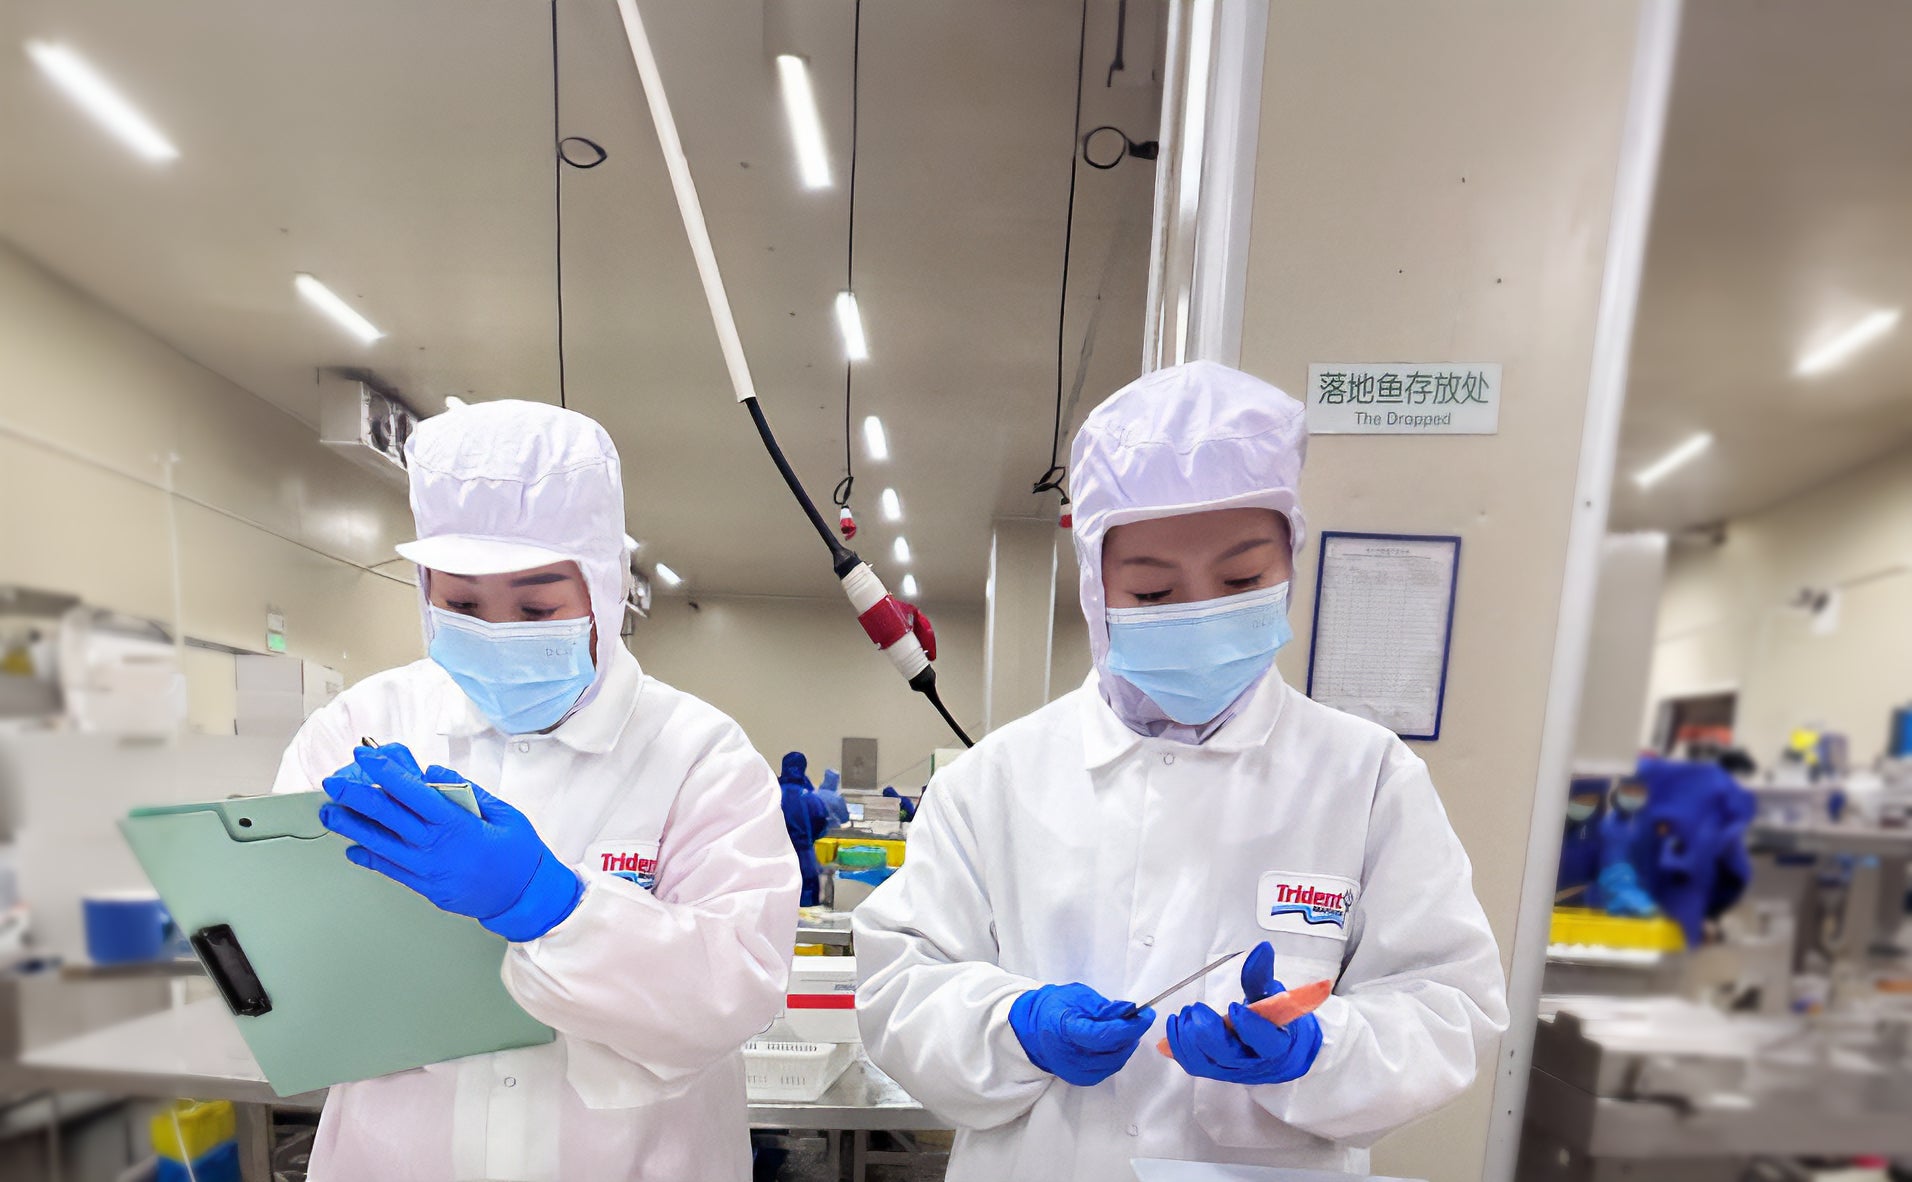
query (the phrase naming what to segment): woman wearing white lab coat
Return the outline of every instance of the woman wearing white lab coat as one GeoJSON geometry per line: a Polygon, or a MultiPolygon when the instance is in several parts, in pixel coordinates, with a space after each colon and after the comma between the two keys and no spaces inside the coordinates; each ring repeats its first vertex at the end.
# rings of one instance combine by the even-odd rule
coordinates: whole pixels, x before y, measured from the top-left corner
{"type": "Polygon", "coordinates": [[[331,1089],[311,1163],[313,1182],[422,1182],[680,1179],[742,1181],[751,1171],[740,1047],[780,1009],[793,942],[799,876],[783,827],[775,777],[734,722],[711,707],[644,674],[621,640],[626,562],[619,460],[607,434],[589,418],[543,404],[495,401],[453,411],[422,423],[407,447],[418,539],[398,549],[418,564],[430,658],[365,679],[309,719],[285,755],[276,791],[327,790],[326,825],[358,842],[349,856],[508,938],[503,984],[528,1013],[558,1031],[554,1043],[459,1060],[331,1089]],[[422,765],[439,765],[480,788],[484,818],[423,818],[394,810],[416,790],[422,765]]]}
{"type": "Polygon", "coordinates": [[[1371,1142],[1456,1097],[1476,1076],[1484,1044],[1507,1024],[1496,945],[1471,887],[1471,871],[1421,759],[1382,727],[1317,704],[1284,683],[1271,661],[1287,634],[1285,590],[1304,532],[1296,490],[1306,440],[1302,408],[1270,385],[1208,362],[1151,373],[1091,413],[1073,445],[1074,531],[1095,668],[1083,686],[989,736],[935,778],[914,823],[905,867],[856,911],[859,1022],[871,1057],[931,1109],[960,1126],[950,1179],[1127,1179],[1138,1156],[1364,1172],[1371,1142]],[[1333,993],[1315,1014],[1282,1028],[1234,1007],[1275,989],[1332,980],[1333,993]],[[1164,1002],[1165,1022],[1126,1009],[1222,955],[1267,943],[1273,947],[1220,970],[1164,1002]],[[1178,1058],[1156,1053],[1166,1033],[1178,1058]]]}

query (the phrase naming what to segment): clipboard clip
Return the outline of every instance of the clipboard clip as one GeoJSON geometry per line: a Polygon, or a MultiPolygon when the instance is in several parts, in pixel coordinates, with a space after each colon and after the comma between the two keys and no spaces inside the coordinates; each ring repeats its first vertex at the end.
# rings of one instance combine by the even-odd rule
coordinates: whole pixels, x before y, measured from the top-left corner
{"type": "Polygon", "coordinates": [[[230,925],[220,924],[200,929],[190,937],[190,943],[230,1010],[237,1016],[256,1017],[272,1012],[272,1003],[230,925]]]}

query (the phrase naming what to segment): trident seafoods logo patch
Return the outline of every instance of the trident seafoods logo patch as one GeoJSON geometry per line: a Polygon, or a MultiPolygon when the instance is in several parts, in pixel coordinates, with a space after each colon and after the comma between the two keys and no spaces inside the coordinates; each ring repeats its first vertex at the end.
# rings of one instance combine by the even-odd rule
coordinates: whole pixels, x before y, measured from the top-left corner
{"type": "Polygon", "coordinates": [[[1348,921],[1359,889],[1353,880],[1335,876],[1272,871],[1262,875],[1257,894],[1257,922],[1265,930],[1299,932],[1345,940],[1348,921]]]}
{"type": "Polygon", "coordinates": [[[587,856],[587,864],[607,873],[634,883],[647,891],[655,888],[659,845],[655,843],[609,842],[594,845],[587,856]]]}

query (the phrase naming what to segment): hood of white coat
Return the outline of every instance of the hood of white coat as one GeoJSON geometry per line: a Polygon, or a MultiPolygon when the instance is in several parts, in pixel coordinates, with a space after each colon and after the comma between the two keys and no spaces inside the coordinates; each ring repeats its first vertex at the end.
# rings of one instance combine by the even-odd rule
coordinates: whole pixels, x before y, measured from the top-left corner
{"type": "Polygon", "coordinates": [[[1305,540],[1305,524],[1297,492],[1307,444],[1304,406],[1269,383],[1218,363],[1197,361],[1152,372],[1125,386],[1091,412],[1075,437],[1071,451],[1070,488],[1073,504],[1073,539],[1080,566],[1080,597],[1096,669],[1107,677],[1108,633],[1102,571],[1102,543],[1109,529],[1128,522],[1225,508],[1260,507],[1278,510],[1289,520],[1294,553],[1298,556],[1305,540]]]}
{"type": "MultiPolygon", "coordinates": [[[[422,592],[428,565],[460,574],[503,573],[565,560],[575,561],[583,573],[597,630],[595,681],[579,699],[580,706],[596,697],[621,638],[628,564],[620,461],[610,437],[598,423],[584,415],[544,403],[505,400],[470,404],[423,421],[406,444],[411,503],[419,538],[398,548],[401,554],[419,563],[422,592]]],[[[427,646],[432,638],[433,624],[421,593],[421,611],[427,646]]]]}

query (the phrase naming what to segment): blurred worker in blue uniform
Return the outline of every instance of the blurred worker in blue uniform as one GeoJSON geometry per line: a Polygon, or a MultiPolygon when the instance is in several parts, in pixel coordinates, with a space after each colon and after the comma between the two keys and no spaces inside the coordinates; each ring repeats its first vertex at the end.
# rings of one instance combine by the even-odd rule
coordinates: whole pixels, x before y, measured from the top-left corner
{"type": "Polygon", "coordinates": [[[829,828],[828,812],[807,777],[807,758],[803,753],[792,751],[784,756],[779,778],[786,829],[798,858],[802,881],[800,906],[814,906],[819,902],[820,868],[813,845],[829,828]]]}
{"type": "Polygon", "coordinates": [[[1600,872],[1600,838],[1601,810],[1609,781],[1603,778],[1575,777],[1570,783],[1566,820],[1556,887],[1557,895],[1591,890],[1600,872]]]}
{"type": "Polygon", "coordinates": [[[900,819],[905,822],[912,821],[916,810],[915,801],[901,794],[892,786],[888,786],[883,789],[883,796],[898,800],[900,819]]]}
{"type": "Polygon", "coordinates": [[[1664,913],[1681,925],[1690,946],[1701,943],[1705,920],[1717,917],[1739,900],[1750,880],[1752,868],[1743,837],[1756,809],[1753,797],[1716,763],[1675,761],[1648,757],[1641,759],[1637,775],[1648,791],[1628,856],[1643,886],[1664,913]]]}
{"type": "Polygon", "coordinates": [[[823,774],[815,794],[824,804],[829,823],[833,828],[848,825],[851,819],[849,808],[840,790],[840,774],[837,769],[827,768],[823,774]]]}
{"type": "Polygon", "coordinates": [[[1652,897],[1642,885],[1633,858],[1636,841],[1642,830],[1642,815],[1649,797],[1649,789],[1636,775],[1623,778],[1616,783],[1610,796],[1609,806],[1598,823],[1598,874],[1588,897],[1588,905],[1605,909],[1610,915],[1629,917],[1647,917],[1659,913],[1652,897]]]}

